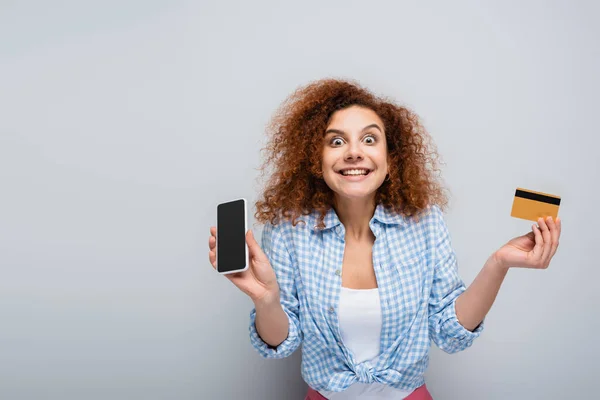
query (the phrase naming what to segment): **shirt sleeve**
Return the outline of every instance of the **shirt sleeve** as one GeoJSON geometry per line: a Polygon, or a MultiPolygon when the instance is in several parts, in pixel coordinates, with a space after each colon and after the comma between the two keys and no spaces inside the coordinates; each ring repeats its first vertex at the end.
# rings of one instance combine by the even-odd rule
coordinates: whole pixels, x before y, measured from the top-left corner
{"type": "Polygon", "coordinates": [[[450,235],[441,211],[438,206],[434,207],[436,240],[435,241],[434,273],[431,293],[429,301],[429,337],[440,349],[448,353],[455,353],[470,347],[475,339],[480,336],[484,326],[483,320],[473,331],[468,330],[459,323],[455,308],[455,304],[457,297],[467,289],[458,274],[458,268],[456,255],[452,247],[450,235]]]}
{"type": "Polygon", "coordinates": [[[280,345],[275,348],[264,342],[260,337],[256,329],[255,322],[257,309],[253,308],[250,314],[250,326],[249,328],[251,344],[263,358],[284,358],[289,356],[298,348],[302,341],[302,335],[299,322],[299,304],[295,282],[293,262],[289,252],[288,252],[285,241],[280,231],[281,225],[275,226],[268,222],[264,227],[262,235],[262,248],[267,256],[276,275],[280,291],[280,299],[281,305],[288,319],[289,325],[289,329],[288,336],[280,345]]]}

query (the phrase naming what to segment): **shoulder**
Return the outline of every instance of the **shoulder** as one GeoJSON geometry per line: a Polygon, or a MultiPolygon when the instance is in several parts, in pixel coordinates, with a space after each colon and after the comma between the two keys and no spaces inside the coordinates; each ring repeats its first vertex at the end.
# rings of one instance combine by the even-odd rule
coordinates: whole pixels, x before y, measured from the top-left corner
{"type": "Polygon", "coordinates": [[[417,214],[410,216],[403,216],[401,223],[388,225],[387,231],[409,242],[416,241],[424,244],[431,245],[437,241],[440,235],[444,236],[447,230],[444,213],[442,209],[437,205],[429,205],[417,214]]]}
{"type": "Polygon", "coordinates": [[[269,221],[265,223],[263,228],[263,232],[269,235],[282,236],[290,236],[305,231],[314,224],[314,219],[313,215],[309,215],[299,218],[294,224],[291,220],[285,219],[281,219],[275,223],[269,221]]]}
{"type": "Polygon", "coordinates": [[[437,205],[430,205],[424,211],[422,219],[423,219],[423,228],[427,233],[428,235],[436,237],[440,235],[445,235],[447,228],[445,217],[443,210],[437,205]]]}
{"type": "Polygon", "coordinates": [[[297,242],[305,242],[310,235],[311,231],[311,223],[312,215],[298,219],[295,224],[290,220],[281,219],[275,223],[270,222],[266,222],[263,227],[262,237],[263,245],[272,247],[276,245],[287,247],[288,250],[293,250],[297,242]]]}
{"type": "Polygon", "coordinates": [[[433,205],[426,206],[428,207],[424,210],[424,217],[425,221],[431,224],[436,224],[443,223],[444,219],[444,214],[441,208],[437,205],[433,204],[433,205]]]}
{"type": "Polygon", "coordinates": [[[388,221],[396,222],[400,221],[395,225],[404,226],[408,226],[420,230],[438,226],[444,223],[444,214],[442,209],[437,205],[433,204],[427,206],[417,214],[410,216],[406,216],[398,214],[388,209],[385,210],[388,221]],[[391,218],[388,216],[394,216],[391,218]]]}

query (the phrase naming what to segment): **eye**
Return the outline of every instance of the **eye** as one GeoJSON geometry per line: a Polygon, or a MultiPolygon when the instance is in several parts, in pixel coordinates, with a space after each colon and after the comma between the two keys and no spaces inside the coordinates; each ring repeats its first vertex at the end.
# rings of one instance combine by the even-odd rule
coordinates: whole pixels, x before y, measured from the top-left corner
{"type": "Polygon", "coordinates": [[[374,144],[376,141],[375,137],[371,135],[365,137],[364,142],[368,144],[374,144]]]}
{"type": "Polygon", "coordinates": [[[342,139],[338,137],[339,138],[333,138],[330,143],[332,145],[338,147],[336,146],[341,146],[343,144],[343,140],[342,139]]]}

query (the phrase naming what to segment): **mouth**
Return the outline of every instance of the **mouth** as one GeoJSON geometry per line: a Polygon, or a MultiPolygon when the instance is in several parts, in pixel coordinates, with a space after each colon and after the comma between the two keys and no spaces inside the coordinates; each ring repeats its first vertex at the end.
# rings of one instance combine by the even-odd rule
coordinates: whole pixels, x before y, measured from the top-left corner
{"type": "Polygon", "coordinates": [[[338,171],[339,174],[345,177],[363,177],[368,175],[372,172],[370,169],[360,168],[346,168],[348,169],[343,169],[338,171]]]}

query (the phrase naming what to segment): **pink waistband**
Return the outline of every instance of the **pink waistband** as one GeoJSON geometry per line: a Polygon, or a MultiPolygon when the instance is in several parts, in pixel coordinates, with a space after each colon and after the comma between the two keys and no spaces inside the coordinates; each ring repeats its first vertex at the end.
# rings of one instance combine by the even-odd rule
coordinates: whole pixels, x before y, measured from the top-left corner
{"type": "MultiPolygon", "coordinates": [[[[427,389],[426,385],[423,385],[413,391],[409,396],[404,399],[406,400],[433,400],[431,395],[427,389]]],[[[309,387],[305,400],[328,400],[318,392],[313,389],[309,387]]]]}

